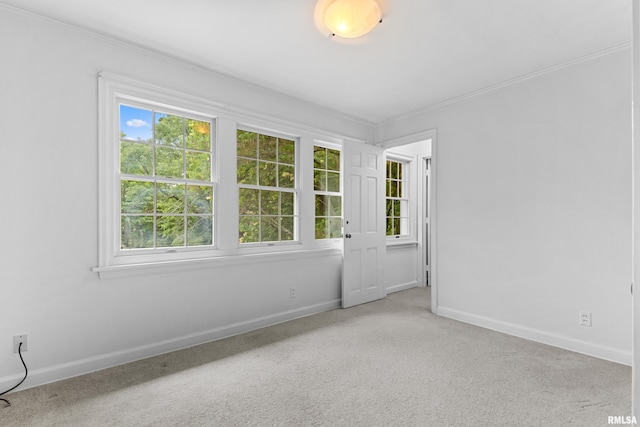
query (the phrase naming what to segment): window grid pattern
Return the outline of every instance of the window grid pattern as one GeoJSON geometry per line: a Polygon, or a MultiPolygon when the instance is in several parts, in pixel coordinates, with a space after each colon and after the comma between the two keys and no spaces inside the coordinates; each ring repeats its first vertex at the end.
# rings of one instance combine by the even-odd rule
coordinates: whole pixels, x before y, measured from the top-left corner
{"type": "Polygon", "coordinates": [[[341,181],[340,156],[339,150],[318,146],[314,146],[314,179],[315,201],[315,239],[329,239],[342,237],[342,198],[340,186],[341,181]]]}
{"type": "Polygon", "coordinates": [[[239,129],[237,129],[237,181],[239,188],[239,243],[286,242],[297,240],[297,221],[298,223],[296,188],[296,144],[295,140],[239,129]]]}
{"type": "Polygon", "coordinates": [[[386,165],[386,235],[398,238],[409,234],[409,204],[407,178],[407,163],[399,161],[387,160],[386,165]]]}
{"type": "Polygon", "coordinates": [[[152,109],[119,104],[120,133],[119,138],[120,250],[175,248],[213,245],[214,216],[213,207],[214,186],[212,168],[213,161],[212,140],[213,121],[192,118],[182,115],[163,112],[152,109]]]}

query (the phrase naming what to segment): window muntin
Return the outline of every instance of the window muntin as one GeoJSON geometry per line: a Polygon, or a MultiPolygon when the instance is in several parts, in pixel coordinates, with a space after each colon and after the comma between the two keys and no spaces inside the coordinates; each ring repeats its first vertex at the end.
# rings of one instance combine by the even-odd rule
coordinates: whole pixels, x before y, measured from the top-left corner
{"type": "Polygon", "coordinates": [[[151,105],[132,105],[123,102],[118,104],[119,124],[119,231],[119,247],[122,254],[139,250],[172,249],[213,245],[214,216],[213,207],[214,184],[212,179],[213,151],[213,133],[214,123],[212,119],[189,116],[179,113],[156,109],[151,105]]]}
{"type": "Polygon", "coordinates": [[[403,161],[387,160],[386,163],[386,235],[398,238],[401,236],[406,236],[410,234],[409,225],[409,212],[408,163],[403,161]]]}
{"type": "Polygon", "coordinates": [[[239,188],[238,206],[239,210],[239,243],[268,243],[296,241],[298,239],[296,230],[298,222],[296,184],[296,141],[290,138],[269,135],[242,129],[237,129],[237,181],[239,188]]]}
{"type": "Polygon", "coordinates": [[[322,146],[314,146],[314,179],[315,201],[315,239],[325,239],[338,238],[342,237],[342,198],[340,186],[341,180],[341,168],[340,151],[322,146]]]}

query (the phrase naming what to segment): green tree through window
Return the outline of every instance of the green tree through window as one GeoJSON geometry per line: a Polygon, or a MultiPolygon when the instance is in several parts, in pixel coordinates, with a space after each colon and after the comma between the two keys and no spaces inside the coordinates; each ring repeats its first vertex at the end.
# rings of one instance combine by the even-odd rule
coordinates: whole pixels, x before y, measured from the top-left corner
{"type": "Polygon", "coordinates": [[[296,144],[294,140],[237,129],[237,180],[239,187],[239,243],[276,242],[293,241],[297,239],[296,232],[297,219],[296,198],[296,144]]]}
{"type": "Polygon", "coordinates": [[[214,122],[121,104],[120,112],[120,248],[124,250],[187,247],[213,245],[212,127],[214,122]]]}
{"type": "Polygon", "coordinates": [[[408,204],[409,206],[407,179],[407,171],[406,173],[407,164],[399,161],[387,160],[386,165],[386,236],[399,236],[409,234],[408,226],[409,222],[409,213],[408,204]]]}
{"type": "Polygon", "coordinates": [[[315,239],[321,239],[338,238],[342,236],[342,199],[340,187],[341,178],[340,175],[340,151],[320,146],[314,146],[314,179],[315,201],[315,239]]]}

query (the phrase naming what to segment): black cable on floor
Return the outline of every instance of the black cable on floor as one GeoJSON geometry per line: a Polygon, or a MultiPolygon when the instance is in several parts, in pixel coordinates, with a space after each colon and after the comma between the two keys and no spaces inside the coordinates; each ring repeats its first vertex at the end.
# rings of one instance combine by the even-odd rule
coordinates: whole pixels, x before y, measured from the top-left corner
{"type": "MultiPolygon", "coordinates": [[[[26,379],[28,374],[28,371],[27,366],[22,356],[21,351],[22,343],[21,341],[18,347],[18,353],[23,365],[25,369],[25,374],[22,380],[17,384],[13,387],[1,393],[0,392],[0,396],[4,395],[20,386],[26,379]]],[[[2,401],[6,403],[6,407],[11,406],[11,404],[7,399],[1,398],[0,397],[0,401],[2,401]]]]}

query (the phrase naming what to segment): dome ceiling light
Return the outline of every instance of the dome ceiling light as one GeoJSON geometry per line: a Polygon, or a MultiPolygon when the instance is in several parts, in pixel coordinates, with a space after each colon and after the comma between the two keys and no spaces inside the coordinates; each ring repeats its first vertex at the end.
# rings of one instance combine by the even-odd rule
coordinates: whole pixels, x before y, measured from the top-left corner
{"type": "Polygon", "coordinates": [[[380,23],[382,22],[382,10],[380,5],[377,0],[319,0],[316,6],[316,20],[320,20],[326,29],[328,29],[332,36],[337,36],[343,38],[355,38],[360,37],[368,33],[380,23]]]}

